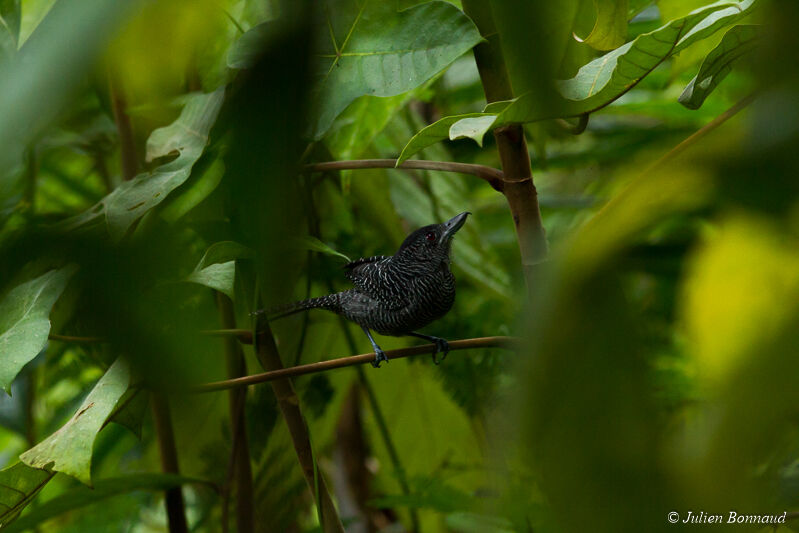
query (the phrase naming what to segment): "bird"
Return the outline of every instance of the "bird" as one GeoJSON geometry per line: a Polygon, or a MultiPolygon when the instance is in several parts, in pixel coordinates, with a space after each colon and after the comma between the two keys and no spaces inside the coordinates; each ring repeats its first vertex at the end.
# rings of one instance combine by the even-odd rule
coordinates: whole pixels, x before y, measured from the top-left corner
{"type": "Polygon", "coordinates": [[[452,308],[455,298],[455,278],[450,269],[450,255],[453,236],[462,228],[471,212],[463,212],[445,222],[422,227],[409,234],[393,256],[382,255],[358,259],[345,265],[345,276],[352,282],[353,288],[339,292],[295,302],[275,308],[259,310],[255,313],[265,313],[272,320],[311,309],[322,309],[336,313],[359,325],[367,336],[375,352],[375,360],[370,364],[377,368],[388,359],[372,335],[372,331],[389,336],[414,336],[435,343],[433,362],[438,365],[446,356],[450,347],[445,339],[416,332],[443,316],[452,308]],[[441,360],[436,357],[438,352],[442,354],[441,360]]]}

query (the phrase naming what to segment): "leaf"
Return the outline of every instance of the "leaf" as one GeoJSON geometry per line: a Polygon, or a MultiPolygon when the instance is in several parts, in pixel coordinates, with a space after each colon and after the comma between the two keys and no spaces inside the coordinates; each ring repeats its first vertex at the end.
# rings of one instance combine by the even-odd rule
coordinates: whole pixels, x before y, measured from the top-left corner
{"type": "Polygon", "coordinates": [[[49,316],[51,309],[62,293],[75,268],[70,266],[57,270],[52,270],[41,276],[15,287],[0,302],[0,385],[8,392],[11,383],[24,365],[34,358],[46,345],[50,329],[49,316]]]}
{"type": "Polygon", "coordinates": [[[628,0],[593,0],[597,15],[595,24],[589,35],[585,39],[581,39],[575,35],[578,40],[585,43],[598,50],[612,50],[624,44],[627,32],[628,0]]]}
{"type": "MultiPolygon", "coordinates": [[[[583,66],[574,78],[558,81],[558,89],[563,99],[556,104],[533,93],[523,95],[513,101],[490,104],[485,110],[497,113],[494,122],[488,125],[482,133],[511,123],[526,123],[562,117],[571,117],[594,112],[606,106],[628,91],[665,60],[691,44],[710,35],[748,15],[752,10],[755,0],[742,0],[738,2],[722,1],[697,9],[685,17],[674,20],[651,32],[639,35],[636,39],[583,66]]],[[[423,148],[448,137],[449,129],[459,120],[471,117],[462,116],[446,117],[427,127],[412,138],[401,153],[400,163],[423,148]]],[[[482,136],[480,131],[475,131],[473,138],[482,136]]]]}
{"type": "Polygon", "coordinates": [[[159,213],[160,217],[169,223],[173,223],[198,205],[214,191],[221,181],[225,171],[225,167],[222,159],[215,159],[196,179],[192,177],[178,190],[168,196],[159,213]]]}
{"type": "Polygon", "coordinates": [[[444,520],[449,529],[462,533],[511,533],[515,530],[514,526],[509,520],[500,517],[478,514],[470,512],[449,513],[444,520]]]}
{"type": "Polygon", "coordinates": [[[325,143],[335,159],[342,160],[358,158],[369,146],[373,140],[385,127],[389,121],[414,93],[408,93],[392,97],[384,97],[362,96],[353,101],[336,119],[325,137],[325,143]]]}
{"type": "Polygon", "coordinates": [[[366,94],[385,97],[397,95],[417,87],[442,70],[481,40],[480,34],[470,19],[454,6],[443,2],[429,2],[397,12],[395,2],[381,1],[332,0],[328,5],[325,24],[320,25],[315,102],[315,119],[312,129],[314,139],[321,138],[339,114],[356,98],[366,94]]]}
{"type": "Polygon", "coordinates": [[[149,392],[138,388],[130,388],[119,401],[113,412],[109,415],[104,426],[110,422],[114,422],[121,425],[129,430],[140,440],[142,436],[142,423],[149,404],[149,392]]]}
{"type": "Polygon", "coordinates": [[[228,67],[238,69],[250,68],[256,61],[262,50],[268,45],[269,39],[279,31],[280,26],[278,22],[271,20],[261,23],[251,28],[242,35],[231,47],[227,54],[226,61],[228,67]]]}
{"type": "Polygon", "coordinates": [[[759,37],[758,27],[754,25],[739,25],[730,29],[724,36],[721,41],[705,58],[697,75],[686,86],[678,101],[687,108],[695,110],[701,107],[707,97],[730,72],[732,63],[755,48],[759,37]]]}
{"type": "Polygon", "coordinates": [[[140,174],[133,179],[123,183],[91,209],[64,222],[63,228],[67,230],[79,228],[104,217],[109,233],[113,239],[120,239],[134,222],[160,203],[175,189],[187,180],[194,165],[201,156],[208,141],[209,132],[214,123],[222,104],[224,89],[220,88],[212,93],[191,95],[177,120],[168,126],[154,130],[147,141],[147,160],[151,161],[156,158],[177,153],[177,158],[158,167],[154,171],[140,174]]]}
{"type": "Polygon", "coordinates": [[[85,484],[91,486],[91,463],[93,443],[97,434],[121,397],[127,389],[130,377],[127,363],[121,358],[116,360],[88,395],[79,409],[67,423],[46,439],[21,455],[20,459],[26,464],[35,468],[46,468],[51,466],[52,470],[62,472],[74,477],[85,484]]]}
{"type": "Polygon", "coordinates": [[[318,239],[312,236],[305,236],[300,242],[301,247],[304,249],[321,253],[341,258],[345,260],[348,263],[352,261],[349,257],[337,251],[318,239]]]}
{"type": "Polygon", "coordinates": [[[482,148],[484,134],[494,121],[495,117],[491,115],[484,116],[462,119],[454,123],[449,130],[449,136],[450,140],[454,140],[464,138],[471,138],[482,148]]]}
{"type": "Polygon", "coordinates": [[[99,480],[93,489],[78,486],[37,506],[10,527],[4,530],[10,532],[20,532],[38,527],[48,520],[67,512],[99,502],[108,498],[134,491],[141,490],[160,491],[190,483],[208,483],[203,480],[165,473],[143,473],[114,478],[99,480]]]}
{"type": "Polygon", "coordinates": [[[5,532],[7,524],[13,521],[55,474],[55,472],[28,467],[20,461],[13,465],[0,471],[0,526],[5,532]]]}
{"type": "Polygon", "coordinates": [[[219,291],[234,299],[235,295],[234,287],[235,281],[235,259],[252,257],[254,252],[245,246],[232,241],[223,241],[210,246],[192,273],[187,277],[186,281],[200,284],[219,291]]]}
{"type": "Polygon", "coordinates": [[[461,120],[482,117],[491,117],[495,119],[496,115],[487,113],[471,113],[445,117],[419,131],[406,144],[397,160],[397,166],[423,149],[445,139],[449,138],[452,125],[461,120]]]}
{"type": "Polygon", "coordinates": [[[20,0],[0,0],[0,63],[13,57],[17,52],[21,11],[20,8],[20,0]]]}

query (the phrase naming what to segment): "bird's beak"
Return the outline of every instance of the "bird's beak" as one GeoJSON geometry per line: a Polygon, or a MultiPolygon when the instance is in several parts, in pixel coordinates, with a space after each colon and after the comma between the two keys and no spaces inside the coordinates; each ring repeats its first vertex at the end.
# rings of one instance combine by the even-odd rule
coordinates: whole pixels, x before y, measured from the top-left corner
{"type": "Polygon", "coordinates": [[[444,223],[444,230],[442,236],[442,242],[444,242],[452,237],[464,224],[470,212],[465,212],[456,216],[444,223]]]}

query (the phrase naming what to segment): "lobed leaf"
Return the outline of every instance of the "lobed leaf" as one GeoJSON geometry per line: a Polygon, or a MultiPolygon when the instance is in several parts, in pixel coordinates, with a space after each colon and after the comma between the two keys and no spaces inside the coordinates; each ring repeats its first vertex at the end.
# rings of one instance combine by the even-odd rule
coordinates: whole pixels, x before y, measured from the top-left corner
{"type": "Polygon", "coordinates": [[[91,391],[73,417],[62,427],[43,441],[20,456],[22,462],[34,468],[49,468],[72,476],[87,485],[91,486],[91,461],[93,444],[97,434],[103,426],[119,400],[127,389],[130,377],[128,366],[124,360],[117,359],[91,391]]]}
{"type": "Polygon", "coordinates": [[[66,267],[59,270],[52,270],[39,277],[13,288],[0,302],[0,385],[8,392],[11,383],[22,368],[26,364],[45,348],[50,330],[49,316],[51,309],[60,296],[74,271],[75,267],[66,267]]]}
{"type": "Polygon", "coordinates": [[[208,141],[208,136],[221,107],[225,89],[220,88],[212,93],[191,95],[178,119],[170,125],[153,131],[147,143],[147,161],[177,153],[177,158],[158,167],[154,171],[142,173],[131,180],[123,183],[91,209],[64,222],[63,228],[69,230],[83,227],[104,217],[108,231],[113,239],[120,239],[134,222],[160,203],[174,190],[187,180],[194,165],[201,156],[208,141]]]}
{"type": "Polygon", "coordinates": [[[698,73],[686,86],[678,101],[687,108],[693,110],[698,109],[709,95],[730,72],[732,63],[755,48],[759,37],[758,26],[752,25],[738,25],[726,32],[720,43],[708,54],[702,63],[698,73]]]}

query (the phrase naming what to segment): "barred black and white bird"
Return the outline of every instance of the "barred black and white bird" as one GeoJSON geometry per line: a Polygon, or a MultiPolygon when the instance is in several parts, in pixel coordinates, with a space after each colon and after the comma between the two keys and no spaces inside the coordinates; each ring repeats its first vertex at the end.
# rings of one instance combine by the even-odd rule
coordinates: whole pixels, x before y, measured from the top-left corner
{"type": "Polygon", "coordinates": [[[310,309],[323,309],[337,313],[361,326],[373,346],[376,356],[373,366],[379,368],[381,361],[389,360],[373,338],[371,331],[390,336],[415,336],[435,343],[434,362],[439,363],[436,354],[443,353],[442,361],[449,350],[448,342],[441,338],[415,332],[443,316],[451,309],[455,299],[455,279],[450,270],[450,250],[453,236],[464,224],[470,213],[464,212],[443,223],[423,227],[410,234],[393,256],[376,256],[359,259],[345,265],[346,275],[355,287],[341,292],[297,302],[279,308],[264,311],[274,319],[310,309]]]}

